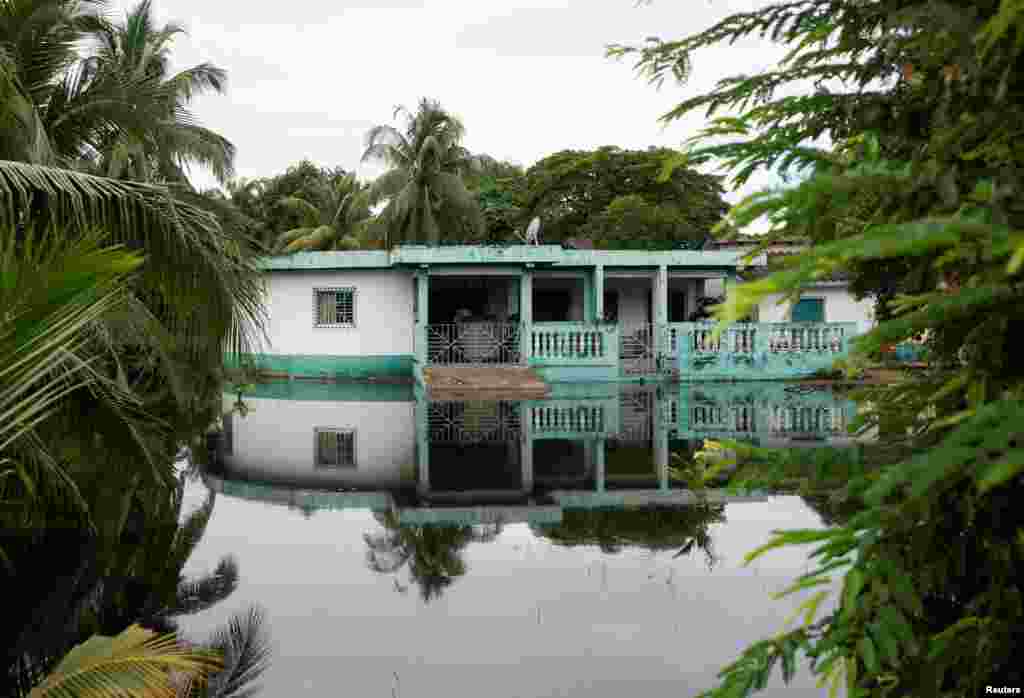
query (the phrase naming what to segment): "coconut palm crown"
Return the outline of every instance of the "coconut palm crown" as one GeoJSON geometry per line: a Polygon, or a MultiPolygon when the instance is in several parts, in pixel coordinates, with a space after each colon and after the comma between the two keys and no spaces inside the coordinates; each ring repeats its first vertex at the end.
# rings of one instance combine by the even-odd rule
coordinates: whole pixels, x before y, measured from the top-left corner
{"type": "Polygon", "coordinates": [[[386,245],[402,242],[423,242],[437,244],[443,239],[457,238],[468,230],[478,235],[483,228],[483,220],[477,203],[464,184],[461,175],[472,167],[473,158],[461,144],[465,130],[461,120],[442,108],[439,102],[423,98],[419,103],[415,114],[402,107],[395,109],[395,118],[402,114],[407,122],[404,131],[385,125],[379,125],[368,131],[362,161],[382,162],[391,168],[372,183],[369,191],[372,204],[387,202],[380,214],[387,231],[386,245]]]}

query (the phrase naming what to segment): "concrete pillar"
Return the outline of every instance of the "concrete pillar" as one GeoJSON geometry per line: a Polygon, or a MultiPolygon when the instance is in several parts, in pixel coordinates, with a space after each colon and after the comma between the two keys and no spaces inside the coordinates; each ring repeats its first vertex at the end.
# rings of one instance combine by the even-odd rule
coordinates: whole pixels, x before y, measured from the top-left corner
{"type": "Polygon", "coordinates": [[[430,453],[429,425],[428,414],[429,408],[428,401],[425,395],[421,395],[417,400],[415,408],[416,414],[416,435],[417,439],[415,453],[418,478],[417,485],[417,491],[422,496],[430,493],[430,481],[429,477],[430,453]]]}
{"type": "Polygon", "coordinates": [[[533,448],[532,428],[529,405],[526,401],[520,401],[518,407],[520,411],[519,419],[521,432],[520,437],[520,459],[522,478],[522,486],[524,494],[531,495],[534,487],[533,448]]]}
{"type": "Polygon", "coordinates": [[[659,491],[665,492],[669,491],[669,463],[670,459],[669,444],[668,403],[661,394],[660,388],[654,402],[653,431],[654,464],[659,480],[659,491]]]}
{"type": "Polygon", "coordinates": [[[429,319],[429,282],[430,278],[428,269],[424,267],[417,272],[416,278],[415,291],[417,295],[417,314],[415,332],[415,356],[421,367],[426,365],[428,353],[427,327],[429,319]]]}
{"type": "Polygon", "coordinates": [[[592,276],[593,314],[591,317],[594,321],[599,321],[603,320],[605,312],[604,303],[604,268],[600,265],[595,265],[592,276]]]}
{"type": "Polygon", "coordinates": [[[596,492],[603,494],[606,490],[605,475],[606,447],[606,443],[604,439],[597,439],[594,444],[594,453],[596,492]]]}
{"type": "Polygon", "coordinates": [[[528,363],[531,353],[532,317],[532,303],[533,297],[532,282],[532,265],[527,265],[520,274],[519,289],[519,309],[521,329],[521,354],[523,363],[528,363]]]}

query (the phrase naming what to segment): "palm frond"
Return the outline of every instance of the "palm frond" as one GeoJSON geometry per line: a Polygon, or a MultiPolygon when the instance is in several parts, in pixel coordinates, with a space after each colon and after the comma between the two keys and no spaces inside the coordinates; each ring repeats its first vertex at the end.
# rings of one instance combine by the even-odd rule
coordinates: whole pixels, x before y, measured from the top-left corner
{"type": "Polygon", "coordinates": [[[0,160],[0,224],[16,224],[22,214],[32,210],[45,223],[83,229],[99,225],[109,229],[112,243],[123,243],[130,249],[146,249],[149,258],[140,272],[152,288],[175,288],[174,296],[166,299],[168,330],[188,340],[190,349],[210,351],[209,338],[215,338],[218,353],[248,353],[263,339],[265,311],[262,305],[263,291],[256,263],[239,249],[239,241],[227,235],[214,215],[192,204],[176,200],[165,188],[139,183],[113,180],[58,169],[0,160]]]}
{"type": "Polygon", "coordinates": [[[206,698],[247,698],[256,694],[260,688],[255,683],[268,667],[271,656],[271,649],[268,635],[264,627],[264,615],[260,608],[253,606],[247,612],[233,616],[226,627],[218,631],[207,645],[223,654],[223,669],[210,677],[205,692],[206,698]]]}
{"type": "Polygon", "coordinates": [[[395,168],[384,173],[371,182],[368,191],[368,198],[372,205],[396,196],[409,184],[409,171],[399,168],[395,168]]]}
{"type": "Polygon", "coordinates": [[[175,676],[179,675],[193,678],[198,683],[202,683],[210,672],[223,666],[215,651],[204,648],[191,648],[179,643],[174,635],[159,636],[134,624],[116,637],[94,636],[68,653],[49,676],[29,694],[29,698],[87,698],[141,694],[172,698],[176,695],[175,676]]]}
{"type": "Polygon", "coordinates": [[[316,226],[319,222],[321,215],[321,211],[314,205],[299,196],[287,196],[278,200],[275,205],[283,209],[291,212],[301,217],[307,227],[316,226]]]}

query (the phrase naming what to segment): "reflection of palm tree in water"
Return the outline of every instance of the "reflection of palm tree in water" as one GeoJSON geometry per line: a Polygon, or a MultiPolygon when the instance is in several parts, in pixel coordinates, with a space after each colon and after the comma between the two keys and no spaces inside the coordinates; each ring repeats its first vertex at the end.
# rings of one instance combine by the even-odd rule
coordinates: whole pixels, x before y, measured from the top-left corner
{"type": "MultiPolygon", "coordinates": [[[[411,582],[416,583],[425,602],[438,598],[456,579],[466,573],[466,565],[460,553],[469,543],[494,541],[502,531],[502,524],[452,526],[432,525],[416,526],[400,525],[395,511],[375,514],[375,518],[385,529],[380,533],[363,535],[367,545],[367,563],[371,570],[384,574],[395,574],[407,565],[411,582]]],[[[406,590],[396,581],[395,588],[402,593],[406,590]]]]}
{"type": "Polygon", "coordinates": [[[717,561],[709,528],[711,524],[725,522],[724,505],[707,505],[674,508],[650,507],[630,509],[565,510],[561,524],[530,525],[534,534],[563,546],[598,546],[605,554],[616,554],[629,546],[654,551],[676,550],[675,559],[699,550],[703,552],[708,566],[712,567],[717,561]]]}

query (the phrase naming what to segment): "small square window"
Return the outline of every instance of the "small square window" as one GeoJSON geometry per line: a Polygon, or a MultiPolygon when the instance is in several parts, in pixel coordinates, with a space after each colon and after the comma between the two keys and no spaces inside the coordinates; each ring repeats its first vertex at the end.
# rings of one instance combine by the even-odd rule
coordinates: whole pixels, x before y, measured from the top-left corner
{"type": "Polygon", "coordinates": [[[316,466],[326,468],[356,468],[355,431],[350,430],[327,428],[314,428],[316,466]]]}
{"type": "Polygon", "coordinates": [[[355,325],[355,288],[319,288],[314,290],[314,325],[318,327],[343,326],[351,327],[355,325]]]}

